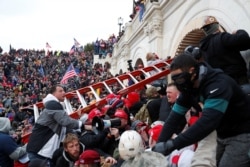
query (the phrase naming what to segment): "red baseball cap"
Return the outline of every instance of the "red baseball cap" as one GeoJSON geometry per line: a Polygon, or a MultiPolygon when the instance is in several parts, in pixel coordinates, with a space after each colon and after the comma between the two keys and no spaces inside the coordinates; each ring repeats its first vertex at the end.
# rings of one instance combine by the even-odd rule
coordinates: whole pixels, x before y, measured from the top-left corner
{"type": "Polygon", "coordinates": [[[150,136],[151,136],[153,140],[157,141],[163,127],[164,126],[160,124],[153,127],[154,128],[149,129],[149,132],[148,132],[150,136]]]}
{"type": "Polygon", "coordinates": [[[128,92],[127,98],[131,103],[132,105],[139,101],[140,101],[140,97],[139,93],[135,92],[130,92],[129,94],[128,92]]]}
{"type": "Polygon", "coordinates": [[[104,98],[107,100],[108,103],[110,99],[116,98],[120,99],[122,97],[119,95],[117,95],[113,93],[109,94],[104,98]]]}
{"type": "Polygon", "coordinates": [[[79,160],[79,164],[91,164],[100,163],[100,155],[97,151],[93,150],[85,150],[80,156],[79,160]]]}
{"type": "Polygon", "coordinates": [[[122,118],[128,120],[128,115],[125,111],[121,109],[117,109],[114,115],[115,117],[122,118]]]}
{"type": "Polygon", "coordinates": [[[95,108],[91,110],[88,115],[88,119],[91,120],[96,116],[98,117],[102,117],[103,115],[103,114],[99,109],[95,108]]]}

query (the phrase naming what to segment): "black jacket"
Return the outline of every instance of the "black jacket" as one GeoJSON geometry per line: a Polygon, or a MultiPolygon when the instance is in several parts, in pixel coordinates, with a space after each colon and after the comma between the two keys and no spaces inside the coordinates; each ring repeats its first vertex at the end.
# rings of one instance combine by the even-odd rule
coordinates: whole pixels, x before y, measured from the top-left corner
{"type": "Polygon", "coordinates": [[[162,97],[162,98],[159,114],[159,120],[161,121],[165,121],[168,117],[170,113],[172,108],[172,104],[169,103],[167,97],[168,96],[166,96],[162,97]]]}
{"type": "Polygon", "coordinates": [[[95,134],[93,131],[89,130],[84,130],[81,134],[80,139],[79,137],[80,141],[80,142],[84,144],[86,149],[90,149],[101,148],[102,144],[105,140],[105,137],[106,139],[108,132],[109,134],[109,129],[107,128],[102,131],[99,131],[98,134],[95,134]]]}
{"type": "Polygon", "coordinates": [[[148,102],[147,107],[152,123],[158,120],[159,118],[160,108],[162,99],[160,97],[158,98],[152,99],[148,99],[152,101],[148,102]]]}
{"type": "MultiPolygon", "coordinates": [[[[55,167],[73,167],[75,163],[78,159],[75,160],[70,157],[68,153],[64,151],[63,147],[60,147],[60,148],[56,150],[53,154],[52,160],[55,167]]],[[[85,147],[81,142],[80,147],[80,155],[85,149],[85,147]]]]}
{"type": "Polygon", "coordinates": [[[139,113],[138,112],[143,105],[143,103],[144,102],[140,101],[138,102],[137,102],[129,108],[129,113],[130,113],[134,116],[137,114],[135,113],[139,113]]]}
{"type": "MultiPolygon", "coordinates": [[[[173,104],[170,104],[168,101],[166,96],[162,97],[161,105],[160,107],[159,120],[165,122],[167,120],[172,109],[173,104]]],[[[185,117],[181,117],[183,118],[179,121],[178,128],[177,128],[175,133],[178,134],[182,132],[184,127],[185,126],[187,122],[186,123],[186,119],[185,117]]]]}
{"type": "MultiPolygon", "coordinates": [[[[243,91],[239,85],[229,76],[224,74],[221,70],[213,69],[205,63],[201,66],[205,67],[204,73],[199,77],[200,82],[199,91],[200,99],[204,106],[201,116],[195,124],[194,124],[183,133],[179,134],[173,141],[176,149],[179,149],[199,141],[205,137],[213,131],[216,130],[219,138],[226,138],[234,136],[245,133],[250,133],[250,114],[248,106],[247,95],[243,91]]],[[[161,134],[157,142],[165,141],[171,138],[172,135],[175,131],[180,119],[184,117],[186,112],[189,110],[192,105],[192,101],[191,96],[181,94],[177,100],[169,116],[169,119],[165,123],[161,134]]]]}
{"type": "Polygon", "coordinates": [[[230,34],[225,32],[208,35],[208,36],[201,40],[200,44],[200,48],[205,60],[206,61],[214,68],[220,68],[227,74],[232,77],[237,81],[237,78],[243,77],[247,77],[247,72],[246,63],[240,53],[240,51],[244,51],[245,50],[250,49],[250,38],[247,32],[243,30],[239,30],[234,34],[230,34]]]}

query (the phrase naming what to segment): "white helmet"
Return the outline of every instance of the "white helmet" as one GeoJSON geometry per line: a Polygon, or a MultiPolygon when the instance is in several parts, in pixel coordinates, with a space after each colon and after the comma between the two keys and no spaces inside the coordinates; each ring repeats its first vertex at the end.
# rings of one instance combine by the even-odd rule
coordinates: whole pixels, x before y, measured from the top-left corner
{"type": "Polygon", "coordinates": [[[138,153],[143,151],[144,149],[144,147],[142,139],[140,135],[140,134],[133,130],[128,130],[124,132],[123,132],[120,138],[119,144],[118,147],[119,153],[121,158],[125,160],[127,160],[131,158],[134,158],[138,153]]]}

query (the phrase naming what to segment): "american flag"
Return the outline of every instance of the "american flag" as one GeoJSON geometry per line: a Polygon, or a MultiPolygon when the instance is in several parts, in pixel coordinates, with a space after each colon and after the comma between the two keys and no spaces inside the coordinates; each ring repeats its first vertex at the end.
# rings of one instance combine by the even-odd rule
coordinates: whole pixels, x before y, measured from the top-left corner
{"type": "Polygon", "coordinates": [[[75,76],[78,76],[73,66],[73,64],[70,64],[70,65],[67,70],[62,79],[60,83],[63,84],[67,84],[68,83],[68,79],[75,76]]]}
{"type": "Polygon", "coordinates": [[[79,46],[80,44],[74,37],[74,44],[75,46],[79,46]]]}
{"type": "Polygon", "coordinates": [[[46,48],[51,48],[51,47],[47,41],[46,44],[46,48]]]}

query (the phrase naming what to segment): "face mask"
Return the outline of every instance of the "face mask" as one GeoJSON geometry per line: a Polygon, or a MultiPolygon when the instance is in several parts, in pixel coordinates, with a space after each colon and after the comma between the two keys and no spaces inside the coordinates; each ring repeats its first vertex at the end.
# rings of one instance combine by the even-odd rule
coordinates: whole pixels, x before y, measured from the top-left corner
{"type": "Polygon", "coordinates": [[[193,89],[193,84],[191,80],[191,74],[187,72],[182,72],[184,73],[177,74],[172,76],[172,80],[173,80],[178,90],[183,93],[185,92],[187,93],[191,93],[193,89]]]}

